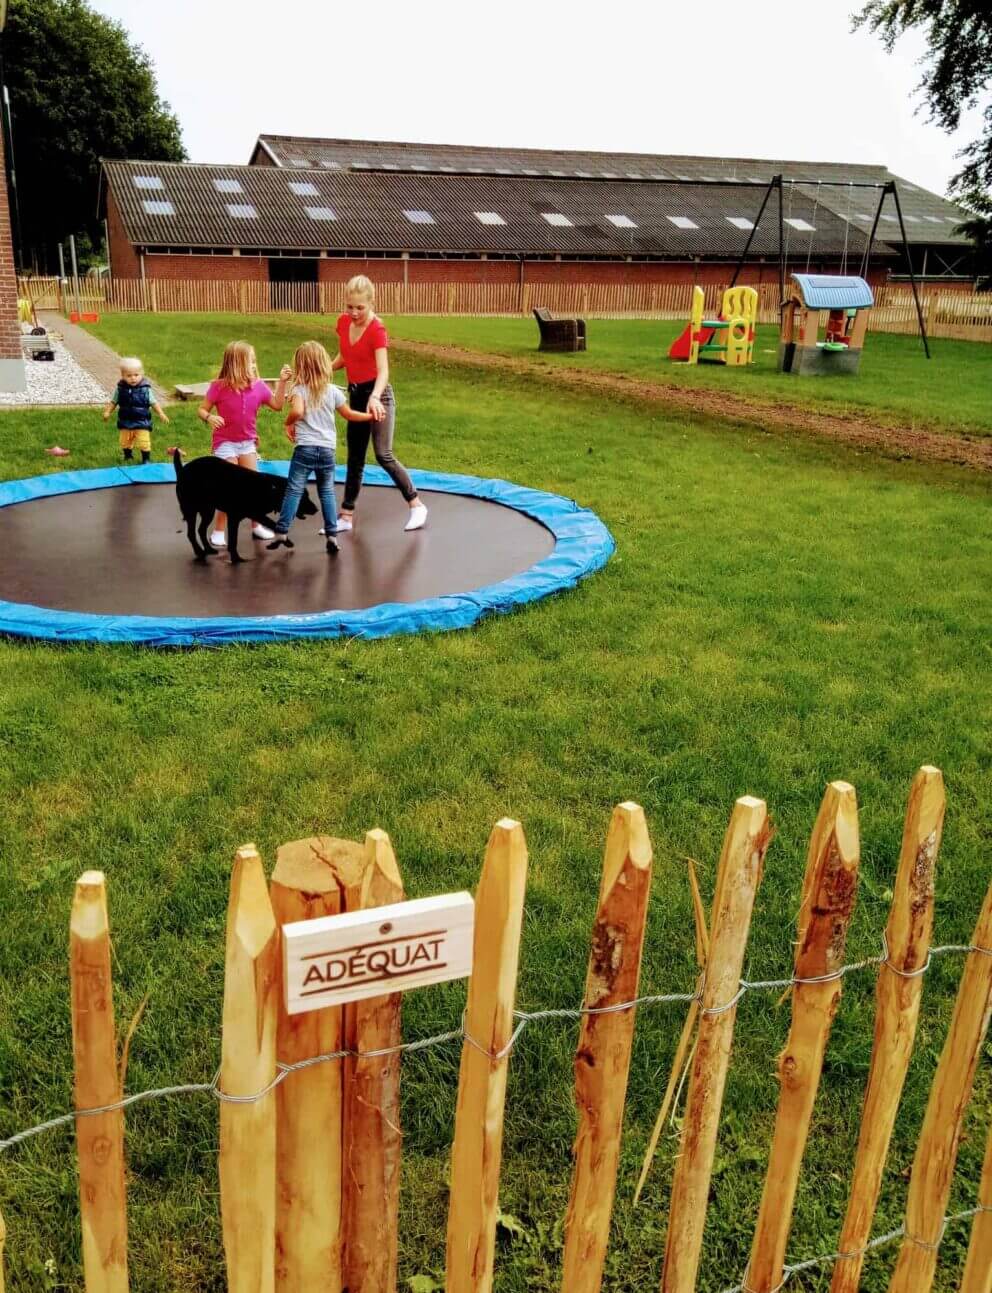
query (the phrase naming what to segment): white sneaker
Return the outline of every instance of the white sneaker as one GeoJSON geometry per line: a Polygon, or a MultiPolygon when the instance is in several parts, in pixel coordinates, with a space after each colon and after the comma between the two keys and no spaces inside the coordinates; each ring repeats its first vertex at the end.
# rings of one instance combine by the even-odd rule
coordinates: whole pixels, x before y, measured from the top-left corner
{"type": "Polygon", "coordinates": [[[409,519],[405,527],[405,531],[414,531],[423,528],[428,516],[428,510],[426,506],[422,504],[418,504],[411,509],[409,519]]]}
{"type": "Polygon", "coordinates": [[[252,537],[256,539],[265,540],[269,540],[275,538],[274,531],[263,525],[259,524],[255,524],[252,528],[252,537]]]}
{"type": "Polygon", "coordinates": [[[209,539],[211,546],[218,547],[226,547],[226,541],[225,532],[221,530],[216,530],[210,534],[209,539]]]}
{"type": "MultiPolygon", "coordinates": [[[[353,530],[353,524],[351,520],[345,519],[339,517],[337,525],[337,530],[339,533],[353,530]]],[[[324,533],[323,529],[320,533],[324,533]]]]}

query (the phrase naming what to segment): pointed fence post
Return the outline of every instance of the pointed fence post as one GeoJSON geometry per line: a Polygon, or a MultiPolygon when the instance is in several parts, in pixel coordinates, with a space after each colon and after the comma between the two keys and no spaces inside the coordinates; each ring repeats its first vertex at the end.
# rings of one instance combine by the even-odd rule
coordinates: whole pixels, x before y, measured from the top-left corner
{"type": "MultiPolygon", "coordinates": [[[[366,1058],[352,1057],[346,1063],[345,1180],[346,1285],[349,1293],[393,1293],[397,1285],[399,1192],[402,1140],[400,1117],[401,1054],[397,1053],[366,1058]]],[[[349,1045],[358,1055],[400,1045],[402,993],[394,993],[352,1003],[348,1011],[349,1045]]],[[[355,909],[380,907],[403,901],[404,893],[400,873],[388,835],[378,828],[366,833],[362,885],[355,909]]]]}
{"type": "MultiPolygon", "coordinates": [[[[599,1293],[612,1213],[635,1022],[634,1008],[616,1012],[584,1015],[575,1060],[575,1094],[579,1120],[574,1149],[575,1166],[566,1224],[562,1288],[569,1293],[599,1293]]],[[[646,917],[651,886],[652,848],[643,809],[634,803],[623,803],[614,810],[607,839],[598,908],[592,934],[584,1003],[585,1010],[604,1011],[637,997],[646,917]]]]}
{"type": "MultiPolygon", "coordinates": [[[[337,1060],[302,1069],[286,1078],[277,1089],[275,1293],[305,1293],[309,1289],[340,1293],[342,1281],[342,1060],[337,1060]]],[[[280,931],[280,969],[282,965],[282,924],[339,914],[343,902],[335,871],[320,859],[318,839],[289,842],[278,849],[270,890],[274,916],[280,931]]],[[[286,1013],[284,994],[279,992],[276,1058],[282,1063],[291,1064],[341,1049],[343,1020],[340,1005],[293,1015],[286,1013]]]]}
{"type": "Polygon", "coordinates": [[[906,1232],[889,1286],[889,1293],[928,1293],[932,1285],[961,1132],[963,1118],[992,1010],[992,889],[990,885],[980,914],[962,975],[951,1024],[933,1081],[911,1172],[905,1226],[906,1232]]]}
{"type": "Polygon", "coordinates": [[[860,854],[856,793],[851,785],[837,780],[827,787],[811,838],[800,913],[792,995],[792,1018],[787,1042],[778,1062],[780,1094],[768,1166],[746,1283],[752,1293],[773,1293],[782,1283],[786,1246],[792,1222],[795,1194],[832,1023],[841,996],[843,980],[831,977],[843,967],[847,933],[855,902],[860,854]],[[824,982],[807,981],[826,977],[824,982]]]}
{"type": "Polygon", "coordinates": [[[717,1134],[736,1017],[735,997],[738,992],[753,907],[772,833],[764,801],[746,795],[736,801],[723,843],[712,910],[709,957],[705,976],[697,1046],[690,1079],[679,1159],[675,1164],[661,1293],[693,1293],[696,1283],[717,1134]]]}
{"type": "Polygon", "coordinates": [[[865,1248],[870,1236],[896,1115],[915,1041],[924,978],[932,937],[935,865],[941,842],[946,798],[941,772],[927,765],[918,771],[911,787],[905,819],[900,858],[886,930],[887,961],[880,967],[876,991],[875,1033],[850,1196],[838,1249],[847,1255],[835,1264],[830,1293],[858,1293],[865,1248]]]}
{"type": "Polygon", "coordinates": [[[509,1044],[514,1031],[515,995],[527,868],[527,849],[521,824],[504,817],[491,832],[476,898],[472,975],[469,986],[451,1165],[451,1182],[447,1238],[446,1293],[488,1293],[492,1286],[509,1044]]]}
{"type": "MultiPolygon", "coordinates": [[[[76,1109],[95,1108],[115,1103],[121,1098],[113,1004],[110,939],[104,873],[97,871],[86,871],[76,883],[70,923],[70,966],[76,1109]]],[[[124,1119],[122,1110],[76,1118],[83,1256],[86,1293],[126,1293],[128,1288],[126,1194],[124,1159],[124,1119]]]]}
{"type": "MultiPolygon", "coordinates": [[[[960,1293],[992,1293],[992,1126],[990,1124],[978,1196],[979,1211],[974,1218],[971,1236],[960,1293]]],[[[2,1276],[0,1276],[0,1293],[2,1293],[2,1276]]]]}
{"type": "MultiPolygon", "coordinates": [[[[269,1086],[276,1074],[276,1010],[279,979],[277,930],[261,860],[253,844],[238,849],[232,873],[227,923],[220,1090],[229,1096],[255,1096],[269,1086]]],[[[222,1223],[229,1293],[274,1293],[276,1106],[274,1090],[246,1103],[221,1102],[219,1168],[222,1223]]]]}

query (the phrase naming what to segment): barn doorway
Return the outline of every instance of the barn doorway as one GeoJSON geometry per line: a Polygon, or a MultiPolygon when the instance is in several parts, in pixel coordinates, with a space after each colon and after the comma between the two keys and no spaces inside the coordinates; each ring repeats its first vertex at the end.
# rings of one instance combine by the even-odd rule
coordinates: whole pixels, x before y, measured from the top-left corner
{"type": "Polygon", "coordinates": [[[318,313],[320,308],[318,280],[318,259],[277,257],[269,259],[270,307],[275,310],[285,310],[307,313],[318,313]]]}

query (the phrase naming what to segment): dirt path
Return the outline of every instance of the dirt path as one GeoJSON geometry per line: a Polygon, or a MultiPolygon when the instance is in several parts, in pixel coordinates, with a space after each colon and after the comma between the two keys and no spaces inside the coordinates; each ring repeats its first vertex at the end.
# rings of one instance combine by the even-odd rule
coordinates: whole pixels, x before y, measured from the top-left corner
{"type": "Polygon", "coordinates": [[[609,394],[634,402],[648,402],[682,413],[726,420],[762,428],[826,438],[892,457],[958,465],[985,472],[992,472],[992,439],[926,431],[905,426],[876,423],[856,417],[833,415],[790,404],[760,404],[720,391],[662,385],[618,374],[545,367],[527,361],[485,352],[420,342],[392,340],[394,349],[447,364],[509,372],[590,394],[609,394]]]}

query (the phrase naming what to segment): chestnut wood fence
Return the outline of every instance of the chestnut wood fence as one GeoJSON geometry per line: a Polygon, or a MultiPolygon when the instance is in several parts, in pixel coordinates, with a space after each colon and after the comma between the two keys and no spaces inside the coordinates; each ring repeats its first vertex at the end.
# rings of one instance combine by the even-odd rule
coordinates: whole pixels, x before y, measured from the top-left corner
{"type": "MultiPolygon", "coordinates": [[[[114,1019],[110,929],[104,875],[88,870],[77,882],[70,921],[71,1002],[76,1111],[0,1142],[0,1151],[75,1118],[86,1293],[126,1293],[129,1287],[124,1128],[126,1106],[152,1096],[207,1092],[219,1098],[220,1201],[229,1290],[239,1293],[394,1293],[397,1283],[401,1055],[404,1050],[461,1042],[461,1062],[451,1166],[446,1273],[447,1293],[486,1293],[493,1285],[506,1082],[515,1040],[526,1026],[565,1016],[580,1022],[575,1067],[577,1126],[562,1268],[563,1293],[599,1293],[608,1246],[634,1030],[639,1011],[664,1005],[688,1010],[679,1054],[689,1053],[686,1102],[659,1273],[661,1293],[691,1293],[696,1288],[738,1003],[747,992],[789,990],[792,1004],[789,1036],[778,1062],[779,1102],[749,1258],[741,1253],[742,1281],[724,1293],[773,1293],[800,1270],[832,1271],[832,1293],[857,1293],[864,1260],[882,1243],[900,1245],[888,1293],[929,1293],[947,1223],[973,1222],[960,1293],[992,1291],[992,1130],[974,1206],[948,1219],[946,1212],[963,1121],[992,1011],[992,886],[967,946],[931,947],[935,879],[946,804],[940,771],[924,766],[912,782],[881,955],[849,966],[844,943],[856,899],[860,846],[856,791],[844,781],[828,785],[810,839],[791,975],[760,984],[741,979],[753,909],[772,835],[766,804],[753,796],[736,801],[724,839],[709,922],[697,902],[697,955],[702,967],[697,992],[639,997],[639,979],[652,876],[652,848],[643,810],[631,802],[616,807],[609,829],[581,1009],[519,1012],[515,1002],[528,858],[521,824],[504,818],[491,831],[477,892],[473,968],[463,1026],[439,1037],[402,1043],[399,994],[289,1017],[282,1006],[280,938],[283,923],[392,903],[404,896],[400,871],[387,835],[372,829],[362,845],[321,836],[281,846],[270,882],[253,845],[237,850],[230,884],[220,1072],[215,1081],[123,1097],[114,1019]],[[796,1192],[831,1029],[846,973],[877,970],[875,1036],[849,1196],[837,1251],[792,1264],[785,1260],[796,1192]],[[963,968],[953,1016],[936,1069],[909,1182],[905,1221],[896,1231],[870,1238],[882,1175],[914,1041],[926,971],[935,955],[960,954],[963,968]]],[[[7,1259],[17,1265],[16,1226],[7,1259]]]]}
{"type": "MultiPolygon", "coordinates": [[[[560,314],[602,318],[640,317],[672,320],[689,319],[692,284],[601,284],[385,283],[377,285],[377,307],[382,314],[503,316],[528,315],[535,306],[560,314]]],[[[342,284],[238,282],[150,279],[80,279],[78,295],[72,283],[53,278],[19,279],[19,294],[31,298],[36,308],[92,312],[187,312],[336,314],[340,309],[342,284]]],[[[992,293],[976,294],[928,289],[922,293],[923,314],[931,337],[992,342],[992,293]]],[[[918,325],[912,294],[907,284],[891,284],[880,288],[868,322],[870,331],[917,335],[918,325]]],[[[759,323],[778,323],[778,284],[763,284],[759,290],[759,323]]],[[[707,312],[718,311],[724,286],[705,286],[707,312]]]]}

